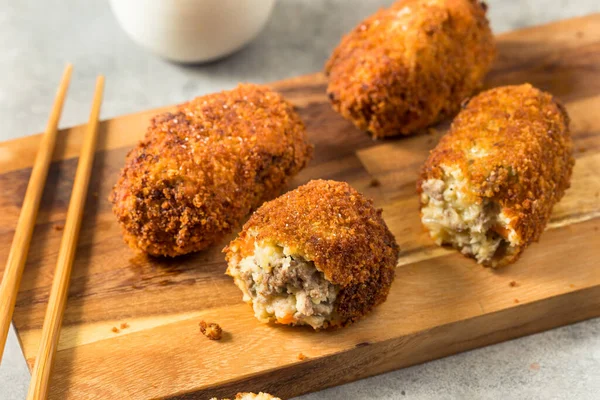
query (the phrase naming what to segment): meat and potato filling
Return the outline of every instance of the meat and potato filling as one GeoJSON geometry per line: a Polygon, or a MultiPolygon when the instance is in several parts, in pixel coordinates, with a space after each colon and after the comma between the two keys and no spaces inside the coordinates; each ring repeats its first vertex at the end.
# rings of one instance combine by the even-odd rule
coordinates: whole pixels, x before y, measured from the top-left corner
{"type": "Polygon", "coordinates": [[[279,322],[283,324],[309,325],[316,329],[321,328],[333,318],[334,304],[338,292],[338,288],[326,280],[323,273],[315,268],[314,263],[296,255],[290,254],[288,249],[272,244],[260,244],[254,243],[254,254],[242,259],[229,268],[228,273],[233,277],[236,284],[243,292],[245,301],[252,302],[255,315],[262,322],[279,322]]]}
{"type": "Polygon", "coordinates": [[[510,227],[510,219],[502,213],[501,207],[491,199],[469,195],[467,180],[460,169],[442,166],[444,172],[443,179],[429,179],[423,182],[421,198],[422,204],[422,222],[438,245],[449,244],[458,249],[464,254],[474,257],[478,262],[487,265],[494,265],[494,260],[499,259],[514,250],[516,235],[510,227]]]}

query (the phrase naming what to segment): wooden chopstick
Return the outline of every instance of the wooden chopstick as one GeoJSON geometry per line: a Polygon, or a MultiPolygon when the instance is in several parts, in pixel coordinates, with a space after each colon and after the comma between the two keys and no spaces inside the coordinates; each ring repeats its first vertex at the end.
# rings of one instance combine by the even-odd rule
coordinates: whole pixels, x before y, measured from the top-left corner
{"type": "Polygon", "coordinates": [[[60,248],[54,277],[42,330],[40,345],[30,383],[27,399],[46,399],[48,392],[50,375],[59,339],[64,310],[68,293],[69,282],[82,218],[89,180],[92,168],[96,144],[98,123],[104,83],[104,78],[100,75],[97,79],[94,98],[86,133],[77,168],[60,248]]]}
{"type": "Polygon", "coordinates": [[[41,139],[38,151],[28,184],[7,262],[5,268],[0,290],[0,361],[1,361],[16,300],[34,228],[38,210],[54,149],[56,141],[58,124],[63,107],[72,72],[72,65],[67,63],[55,99],[54,104],[44,134],[41,139]]]}

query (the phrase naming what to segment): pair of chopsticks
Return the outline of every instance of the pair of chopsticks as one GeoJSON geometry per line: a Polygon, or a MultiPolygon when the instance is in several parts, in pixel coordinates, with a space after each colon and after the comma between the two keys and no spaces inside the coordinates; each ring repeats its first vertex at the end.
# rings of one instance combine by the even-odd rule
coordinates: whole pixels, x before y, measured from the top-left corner
{"type": "MultiPolygon", "coordinates": [[[[47,397],[49,380],[58,342],[68,292],[68,288],[81,222],[96,145],[98,123],[104,84],[104,77],[98,76],[90,116],[76,172],[62,239],[59,250],[58,259],[43,326],[39,350],[33,371],[27,399],[43,399],[47,397]]],[[[41,140],[26,192],[0,288],[0,361],[2,356],[31,239],[43,190],[56,141],[58,124],[72,73],[72,65],[68,64],[65,69],[46,128],[41,140]]]]}

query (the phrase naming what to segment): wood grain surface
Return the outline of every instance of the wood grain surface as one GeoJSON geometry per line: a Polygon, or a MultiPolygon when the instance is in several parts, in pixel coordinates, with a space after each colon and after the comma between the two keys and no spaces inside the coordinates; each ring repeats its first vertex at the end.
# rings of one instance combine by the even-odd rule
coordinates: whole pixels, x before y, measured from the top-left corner
{"type": "MultiPolygon", "coordinates": [[[[384,218],[400,244],[401,252],[396,279],[387,302],[366,319],[344,330],[314,332],[310,329],[263,325],[255,320],[249,307],[241,302],[241,293],[224,273],[226,265],[220,250],[230,238],[204,252],[171,260],[151,259],[134,253],[124,244],[107,198],[128,150],[143,136],[150,117],[159,109],[101,122],[98,146],[52,380],[51,399],[142,399],[166,397],[207,399],[212,396],[230,396],[239,391],[267,391],[285,398],[600,315],[599,226],[600,222],[600,14],[506,34],[499,37],[499,56],[486,87],[527,82],[555,94],[565,103],[572,119],[576,161],[571,188],[555,209],[547,231],[515,264],[493,272],[452,251],[436,247],[423,231],[419,221],[415,181],[419,167],[446,128],[443,124],[433,132],[396,140],[374,141],[333,112],[325,96],[325,79],[320,73],[272,84],[298,106],[316,149],[314,161],[293,181],[292,188],[314,178],[346,180],[384,209],[384,218]],[[209,341],[198,331],[199,320],[219,323],[225,332],[222,341],[209,341]]],[[[44,195],[14,315],[14,321],[29,366],[34,362],[73,179],[84,126],[61,131],[44,195]]],[[[0,266],[4,266],[39,139],[35,136],[0,144],[0,266]]]]}

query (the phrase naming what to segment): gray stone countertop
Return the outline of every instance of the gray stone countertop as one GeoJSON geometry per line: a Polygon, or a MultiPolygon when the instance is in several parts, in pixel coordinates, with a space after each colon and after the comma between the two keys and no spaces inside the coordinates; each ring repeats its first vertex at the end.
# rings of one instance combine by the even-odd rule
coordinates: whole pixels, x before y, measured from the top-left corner
{"type": "MultiPolygon", "coordinates": [[[[266,82],[318,71],[341,36],[363,18],[382,6],[389,5],[392,0],[279,0],[266,28],[253,43],[232,56],[207,65],[185,66],[164,61],[136,46],[118,26],[106,1],[64,0],[0,0],[0,141],[21,137],[43,130],[62,69],[68,60],[76,66],[61,123],[63,127],[84,123],[88,115],[95,76],[102,73],[107,77],[107,85],[102,112],[104,118],[180,102],[205,93],[231,88],[239,81],[266,82]]],[[[467,399],[600,399],[600,318],[584,322],[377,376],[301,397],[305,399],[423,399],[434,398],[467,399]]],[[[600,11],[598,0],[491,0],[489,14],[494,32],[499,33],[522,27],[600,11]]],[[[25,399],[29,376],[15,333],[11,330],[0,372],[0,400],[25,399]]]]}

